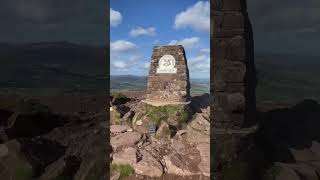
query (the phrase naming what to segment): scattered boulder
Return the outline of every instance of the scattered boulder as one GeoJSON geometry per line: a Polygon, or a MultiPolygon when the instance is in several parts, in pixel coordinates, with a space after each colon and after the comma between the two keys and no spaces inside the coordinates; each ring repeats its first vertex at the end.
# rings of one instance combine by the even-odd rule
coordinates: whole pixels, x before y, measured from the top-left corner
{"type": "Polygon", "coordinates": [[[189,126],[195,130],[199,131],[207,135],[210,135],[210,124],[207,119],[204,118],[202,114],[196,113],[195,117],[189,124],[189,126]]]}
{"type": "Polygon", "coordinates": [[[123,133],[131,130],[131,127],[130,127],[126,125],[111,125],[110,127],[110,131],[111,135],[115,135],[123,133]]]}
{"type": "Polygon", "coordinates": [[[199,165],[198,166],[199,170],[201,171],[204,176],[210,176],[210,144],[206,143],[201,143],[196,146],[196,148],[200,153],[201,161],[199,165]]]}
{"type": "Polygon", "coordinates": [[[134,167],[135,171],[135,173],[146,176],[151,177],[160,177],[163,173],[163,168],[160,162],[155,159],[152,155],[145,151],[143,151],[142,154],[142,160],[137,163],[134,167]]]}
{"type": "Polygon", "coordinates": [[[176,139],[171,139],[171,145],[174,150],[179,154],[184,155],[186,155],[187,151],[188,153],[188,148],[186,144],[181,141],[180,141],[176,139]]]}
{"type": "Polygon", "coordinates": [[[111,138],[110,143],[114,152],[117,152],[126,147],[132,147],[136,145],[141,139],[141,134],[138,132],[125,132],[127,133],[120,134],[116,136],[111,138]]]}
{"type": "Polygon", "coordinates": [[[198,175],[200,174],[197,168],[198,167],[194,167],[189,158],[186,156],[181,155],[177,153],[171,153],[171,154],[164,156],[164,160],[166,167],[167,173],[172,174],[174,174],[180,176],[189,176],[198,175]]]}
{"type": "Polygon", "coordinates": [[[130,110],[125,114],[124,114],[123,118],[122,116],[123,121],[131,125],[132,120],[135,114],[135,112],[131,110],[130,110]]]}
{"type": "Polygon", "coordinates": [[[156,138],[161,139],[166,141],[170,141],[171,132],[169,126],[165,121],[161,121],[161,122],[158,129],[156,133],[156,138]]]}
{"type": "Polygon", "coordinates": [[[187,129],[187,138],[188,142],[193,143],[210,143],[210,124],[202,115],[197,113],[195,116],[195,118],[188,124],[187,129]]]}
{"type": "Polygon", "coordinates": [[[137,163],[137,150],[135,148],[129,147],[118,153],[113,154],[113,158],[112,163],[115,164],[127,164],[133,166],[137,163]]]}
{"type": "Polygon", "coordinates": [[[210,136],[202,132],[194,130],[194,129],[189,126],[187,128],[187,139],[189,143],[210,143],[210,136]]]}

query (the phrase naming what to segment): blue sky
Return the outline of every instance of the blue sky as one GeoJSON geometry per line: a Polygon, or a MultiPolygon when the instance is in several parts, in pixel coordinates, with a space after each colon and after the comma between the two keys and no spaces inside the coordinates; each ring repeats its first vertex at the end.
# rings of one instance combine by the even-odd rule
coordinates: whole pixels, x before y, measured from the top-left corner
{"type": "Polygon", "coordinates": [[[209,1],[189,0],[136,0],[132,1],[124,0],[111,0],[110,9],[110,53],[111,51],[110,59],[111,75],[124,75],[128,74],[135,75],[148,75],[148,69],[150,62],[152,52],[152,48],[156,45],[182,44],[185,48],[191,78],[209,78],[210,59],[209,55],[210,41],[210,18],[209,1]]]}

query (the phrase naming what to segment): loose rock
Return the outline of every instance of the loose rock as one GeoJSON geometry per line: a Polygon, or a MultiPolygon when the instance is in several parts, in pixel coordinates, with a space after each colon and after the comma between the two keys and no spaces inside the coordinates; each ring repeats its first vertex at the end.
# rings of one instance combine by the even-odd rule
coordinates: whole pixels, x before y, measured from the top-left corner
{"type": "Polygon", "coordinates": [[[137,163],[134,167],[136,173],[142,175],[144,175],[150,177],[160,177],[163,173],[163,168],[160,162],[155,159],[152,155],[145,151],[143,151],[142,154],[142,160],[137,163]]]}
{"type": "Polygon", "coordinates": [[[112,147],[114,152],[117,152],[126,147],[132,147],[139,142],[141,138],[141,134],[137,132],[125,132],[127,133],[120,134],[116,136],[111,138],[110,143],[112,147]]]}
{"type": "Polygon", "coordinates": [[[137,155],[136,157],[137,150],[135,148],[129,147],[122,151],[113,155],[113,159],[112,163],[115,164],[123,164],[123,165],[127,164],[133,166],[137,163],[137,155]]]}

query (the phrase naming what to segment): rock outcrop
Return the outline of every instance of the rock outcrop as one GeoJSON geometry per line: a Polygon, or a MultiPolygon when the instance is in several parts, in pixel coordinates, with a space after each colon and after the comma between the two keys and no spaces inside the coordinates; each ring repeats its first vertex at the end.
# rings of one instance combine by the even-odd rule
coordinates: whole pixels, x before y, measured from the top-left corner
{"type": "MultiPolygon", "coordinates": [[[[192,116],[193,110],[189,107],[186,115],[184,109],[185,105],[177,105],[153,106],[142,102],[129,110],[134,114],[131,125],[132,129],[125,123],[121,125],[111,125],[110,134],[111,132],[112,158],[112,164],[128,165],[131,166],[135,173],[131,177],[135,176],[148,179],[149,178],[164,177],[171,176],[209,179],[210,175],[210,123],[208,118],[208,105],[200,106],[201,108],[197,109],[197,113],[192,116]],[[151,125],[155,126],[154,133],[150,133],[151,125]],[[175,122],[183,122],[178,126],[175,122]]],[[[113,172],[113,178],[119,177],[117,172],[113,172]]],[[[133,106],[127,104],[129,108],[133,106]]]]}

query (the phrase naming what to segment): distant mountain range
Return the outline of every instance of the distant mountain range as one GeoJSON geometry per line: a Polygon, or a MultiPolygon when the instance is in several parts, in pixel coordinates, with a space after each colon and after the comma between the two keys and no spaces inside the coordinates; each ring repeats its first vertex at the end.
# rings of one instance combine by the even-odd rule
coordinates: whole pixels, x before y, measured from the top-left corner
{"type": "MultiPolygon", "coordinates": [[[[4,43],[0,43],[0,94],[25,92],[26,94],[43,92],[43,94],[62,93],[105,93],[108,89],[107,77],[108,60],[109,52],[103,47],[96,47],[83,45],[79,45],[67,42],[42,42],[38,43],[12,44],[4,43]]],[[[255,60],[258,76],[257,98],[259,101],[266,100],[279,100],[283,101],[310,98],[320,101],[320,70],[320,58],[315,56],[256,53],[255,60]]],[[[135,76],[110,76],[110,83],[111,90],[138,90],[145,89],[147,78],[135,76]]],[[[209,88],[209,81],[199,79],[195,80],[191,79],[192,92],[208,92],[209,88]]]]}

